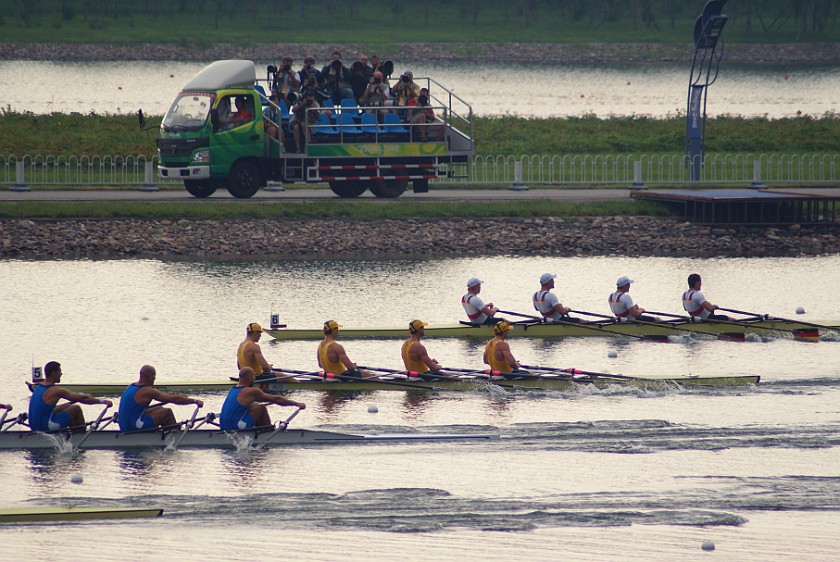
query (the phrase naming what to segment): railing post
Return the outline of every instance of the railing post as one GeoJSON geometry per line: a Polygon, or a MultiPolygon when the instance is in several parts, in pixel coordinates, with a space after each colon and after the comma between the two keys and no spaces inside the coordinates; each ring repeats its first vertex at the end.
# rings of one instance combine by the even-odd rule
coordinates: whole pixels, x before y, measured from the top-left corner
{"type": "Polygon", "coordinates": [[[637,159],[634,163],[634,180],[629,189],[640,190],[645,190],[649,188],[645,185],[642,180],[642,162],[637,159]]]}
{"type": "Polygon", "coordinates": [[[144,182],[139,191],[150,192],[155,192],[159,191],[158,186],[154,183],[153,178],[154,170],[154,166],[153,162],[149,161],[145,163],[145,177],[144,182]]]}
{"type": "Polygon", "coordinates": [[[761,181],[761,164],[760,160],[754,160],[753,165],[753,180],[749,187],[751,189],[766,189],[767,186],[761,181]]]}
{"type": "Polygon", "coordinates": [[[509,188],[509,190],[520,191],[524,191],[530,188],[522,182],[522,161],[517,159],[514,163],[514,182],[509,188]]]}
{"type": "Polygon", "coordinates": [[[25,180],[25,164],[23,160],[16,161],[16,179],[15,183],[10,190],[16,192],[28,192],[32,190],[26,185],[25,180]]]}

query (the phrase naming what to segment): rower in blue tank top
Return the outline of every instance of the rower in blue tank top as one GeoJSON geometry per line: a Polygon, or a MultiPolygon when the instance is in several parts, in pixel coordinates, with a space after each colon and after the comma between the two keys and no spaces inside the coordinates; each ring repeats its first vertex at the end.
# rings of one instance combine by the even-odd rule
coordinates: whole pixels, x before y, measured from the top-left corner
{"type": "Polygon", "coordinates": [[[222,408],[219,420],[221,429],[225,431],[231,431],[271,425],[271,420],[266,407],[263,403],[270,403],[285,406],[295,406],[301,409],[305,409],[307,405],[279,396],[270,395],[252,386],[256,376],[254,370],[249,367],[242,367],[239,372],[239,383],[229,391],[222,408]]]}
{"type": "Polygon", "coordinates": [[[121,396],[118,415],[120,429],[124,432],[134,431],[159,427],[177,425],[172,409],[163,407],[163,404],[189,405],[194,404],[202,408],[203,402],[184,395],[163,392],[153,387],[156,377],[156,369],[148,364],[140,368],[139,380],[128,386],[121,396]],[[151,406],[151,401],[156,399],[159,403],[151,406]]]}
{"type": "Polygon", "coordinates": [[[28,416],[30,428],[34,431],[55,431],[71,427],[79,427],[85,425],[84,413],[77,403],[88,404],[104,404],[110,407],[112,403],[108,400],[100,400],[88,394],[71,392],[58,386],[62,376],[61,365],[55,361],[50,361],[44,366],[45,380],[34,390],[30,400],[28,416]],[[67,403],[58,405],[58,401],[64,399],[67,403]]]}

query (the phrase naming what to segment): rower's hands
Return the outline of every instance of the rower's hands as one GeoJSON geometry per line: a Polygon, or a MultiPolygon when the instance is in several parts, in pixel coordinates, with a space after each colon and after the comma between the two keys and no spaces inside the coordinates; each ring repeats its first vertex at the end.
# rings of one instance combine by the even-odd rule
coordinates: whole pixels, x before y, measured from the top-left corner
{"type": "Polygon", "coordinates": [[[7,410],[10,411],[14,408],[13,407],[11,404],[6,404],[2,405],[2,407],[7,410]]]}
{"type": "Polygon", "coordinates": [[[299,409],[304,410],[306,409],[306,404],[301,402],[296,402],[296,405],[299,409]]]}
{"type": "Polygon", "coordinates": [[[204,402],[203,401],[199,399],[196,399],[192,402],[196,405],[200,408],[201,408],[204,406],[204,402]]]}
{"type": "Polygon", "coordinates": [[[105,405],[109,408],[113,406],[113,402],[110,400],[103,400],[105,401],[100,401],[100,403],[105,405]]]}

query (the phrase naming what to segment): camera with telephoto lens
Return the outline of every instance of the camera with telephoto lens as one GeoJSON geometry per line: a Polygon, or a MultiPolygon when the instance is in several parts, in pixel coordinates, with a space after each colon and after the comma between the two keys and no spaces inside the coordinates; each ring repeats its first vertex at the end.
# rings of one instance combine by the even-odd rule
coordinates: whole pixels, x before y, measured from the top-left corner
{"type": "Polygon", "coordinates": [[[381,78],[377,77],[374,77],[374,84],[381,84],[382,81],[381,78]]]}
{"type": "Polygon", "coordinates": [[[402,82],[407,84],[411,82],[411,78],[410,77],[406,75],[402,75],[400,78],[400,79],[402,82]]]}
{"type": "Polygon", "coordinates": [[[332,61],[331,66],[334,71],[339,71],[343,65],[342,64],[341,60],[335,59],[337,60],[332,61]]]}

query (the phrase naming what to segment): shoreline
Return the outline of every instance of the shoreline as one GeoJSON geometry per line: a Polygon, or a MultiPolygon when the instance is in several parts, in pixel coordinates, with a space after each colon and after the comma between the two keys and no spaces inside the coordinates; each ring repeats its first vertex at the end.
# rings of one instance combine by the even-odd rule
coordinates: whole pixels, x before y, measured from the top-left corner
{"type": "Polygon", "coordinates": [[[836,254],[840,249],[840,228],[775,227],[713,227],[696,225],[680,219],[637,216],[595,217],[567,221],[558,217],[530,218],[389,219],[372,221],[330,221],[327,229],[323,219],[268,220],[264,219],[225,220],[111,219],[38,220],[0,219],[0,260],[160,259],[182,261],[296,259],[438,259],[452,257],[508,255],[558,257],[593,256],[672,257],[797,257],[836,254]]]}
{"type": "MultiPolygon", "coordinates": [[[[277,44],[245,45],[219,44],[205,48],[156,43],[116,44],[62,43],[0,43],[0,60],[85,61],[161,61],[168,60],[191,61],[209,61],[237,58],[259,61],[276,61],[281,54],[291,55],[298,62],[311,53],[321,62],[333,48],[343,51],[346,60],[354,60],[360,51],[376,54],[383,60],[392,59],[404,63],[417,61],[495,63],[601,64],[643,62],[691,62],[694,47],[687,42],[683,44],[651,44],[623,43],[572,45],[557,43],[404,43],[377,51],[354,44],[333,45],[325,44],[277,44]]],[[[840,43],[804,43],[800,44],[727,44],[724,59],[731,63],[764,65],[787,64],[840,64],[840,43]]]]}

